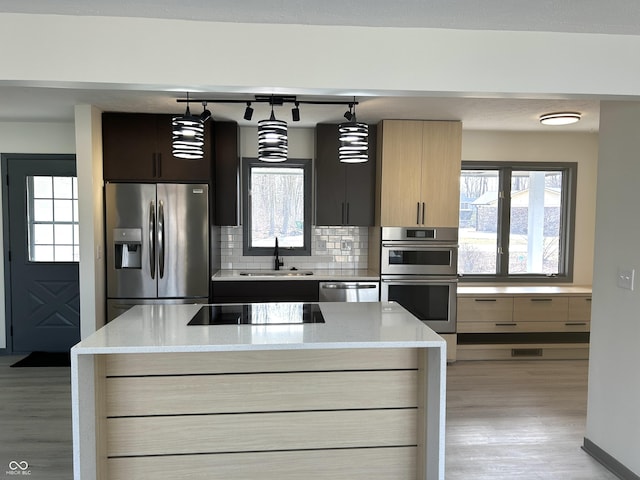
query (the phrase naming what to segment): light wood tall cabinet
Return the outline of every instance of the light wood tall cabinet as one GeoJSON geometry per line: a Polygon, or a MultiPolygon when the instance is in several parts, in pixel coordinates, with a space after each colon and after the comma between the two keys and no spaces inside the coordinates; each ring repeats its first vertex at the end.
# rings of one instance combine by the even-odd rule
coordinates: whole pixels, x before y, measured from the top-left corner
{"type": "Polygon", "coordinates": [[[404,226],[423,225],[443,227],[457,227],[459,215],[459,180],[461,165],[461,153],[462,123],[454,121],[383,120],[378,127],[378,163],[376,183],[378,192],[376,210],[376,217],[381,226],[404,226]]]}

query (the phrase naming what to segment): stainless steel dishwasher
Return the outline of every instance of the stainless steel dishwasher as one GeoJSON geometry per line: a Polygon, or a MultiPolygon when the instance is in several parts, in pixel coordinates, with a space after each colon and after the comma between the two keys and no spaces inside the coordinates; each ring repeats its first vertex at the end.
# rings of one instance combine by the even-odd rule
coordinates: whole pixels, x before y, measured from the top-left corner
{"type": "Polygon", "coordinates": [[[379,282],[371,281],[365,281],[345,282],[340,281],[336,282],[319,282],[319,301],[336,302],[375,302],[379,301],[379,282]]]}

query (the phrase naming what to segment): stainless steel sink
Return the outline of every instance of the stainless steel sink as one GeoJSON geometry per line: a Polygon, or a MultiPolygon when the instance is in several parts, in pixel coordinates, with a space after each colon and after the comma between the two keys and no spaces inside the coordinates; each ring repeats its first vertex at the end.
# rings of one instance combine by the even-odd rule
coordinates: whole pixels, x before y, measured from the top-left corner
{"type": "Polygon", "coordinates": [[[271,277],[294,276],[306,276],[313,275],[313,271],[293,270],[256,270],[254,271],[242,271],[239,273],[241,276],[262,277],[271,277]]]}

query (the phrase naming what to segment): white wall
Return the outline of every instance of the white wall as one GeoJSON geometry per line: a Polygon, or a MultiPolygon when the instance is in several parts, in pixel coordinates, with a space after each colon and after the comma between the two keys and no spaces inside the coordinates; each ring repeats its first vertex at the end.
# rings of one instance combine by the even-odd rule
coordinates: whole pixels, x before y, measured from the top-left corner
{"type": "Polygon", "coordinates": [[[640,216],[638,199],[640,174],[640,104],[604,102],[601,107],[596,225],[588,407],[586,437],[636,474],[640,476],[640,375],[638,371],[640,359],[640,216]],[[635,290],[631,291],[617,287],[617,275],[619,267],[636,269],[635,290]]]}
{"type": "Polygon", "coordinates": [[[512,132],[463,131],[462,150],[462,159],[470,161],[519,161],[578,162],[574,256],[574,274],[573,285],[590,285],[592,281],[595,222],[595,203],[596,179],[598,160],[598,134],[564,133],[534,133],[512,132]]]}
{"type": "Polygon", "coordinates": [[[79,280],[82,287],[80,293],[80,321],[81,339],[86,337],[105,324],[106,288],[105,283],[104,236],[104,222],[102,136],[102,122],[100,109],[87,105],[77,105],[75,109],[75,118],[77,155],[77,166],[80,226],[79,230],[80,242],[80,259],[79,280]]]}
{"type": "MultiPolygon", "coordinates": [[[[70,154],[75,152],[74,128],[73,123],[40,123],[0,122],[0,153],[37,153],[70,154]]],[[[0,326],[0,348],[6,348],[6,324],[4,291],[5,293],[4,273],[0,277],[0,326]]],[[[0,272],[4,272],[4,256],[0,254],[0,272]]],[[[0,242],[3,241],[2,223],[0,221],[0,242]]],[[[2,207],[2,196],[0,196],[0,211],[5,211],[2,207]]],[[[4,181],[2,184],[4,189],[4,181]]]]}

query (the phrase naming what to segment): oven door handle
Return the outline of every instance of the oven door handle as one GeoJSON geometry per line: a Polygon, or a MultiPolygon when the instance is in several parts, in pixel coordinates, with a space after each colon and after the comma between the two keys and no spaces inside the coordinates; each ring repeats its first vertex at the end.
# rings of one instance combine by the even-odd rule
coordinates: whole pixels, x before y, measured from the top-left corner
{"type": "Polygon", "coordinates": [[[439,249],[446,248],[450,249],[454,249],[458,248],[458,244],[444,243],[431,243],[427,244],[421,243],[382,243],[382,247],[387,248],[406,248],[426,250],[439,249]]]}
{"type": "Polygon", "coordinates": [[[381,282],[389,284],[401,284],[405,285],[426,284],[447,284],[458,283],[458,278],[450,278],[446,278],[436,279],[423,279],[425,278],[409,280],[411,279],[398,279],[382,278],[381,282]]]}

